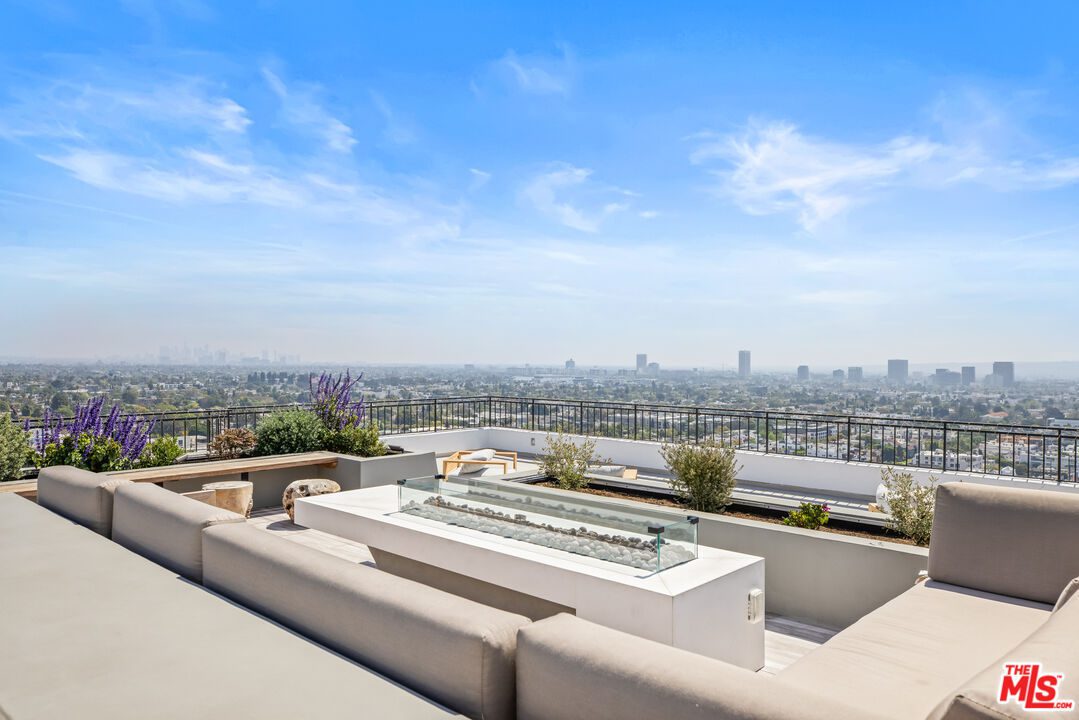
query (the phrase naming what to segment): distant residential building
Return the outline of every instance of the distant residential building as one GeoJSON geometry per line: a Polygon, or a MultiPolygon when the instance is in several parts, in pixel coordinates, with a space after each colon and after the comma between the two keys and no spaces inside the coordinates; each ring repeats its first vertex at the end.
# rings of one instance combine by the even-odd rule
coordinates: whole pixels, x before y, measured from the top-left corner
{"type": "Polygon", "coordinates": [[[751,352],[748,350],[739,350],[738,357],[739,377],[748,378],[751,374],[751,352]]]}
{"type": "Polygon", "coordinates": [[[960,373],[944,368],[938,368],[935,372],[933,379],[938,386],[955,386],[959,385],[961,378],[960,373]]]}
{"type": "Polygon", "coordinates": [[[837,382],[844,382],[846,375],[843,369],[837,369],[833,371],[832,376],[833,380],[837,382]]]}
{"type": "Polygon", "coordinates": [[[571,358],[565,362],[565,370],[574,370],[576,366],[575,360],[571,358]]]}
{"type": "Polygon", "coordinates": [[[810,376],[809,365],[800,365],[797,369],[797,379],[800,381],[808,381],[810,376]]]}
{"type": "Polygon", "coordinates": [[[647,369],[648,365],[647,354],[645,353],[640,353],[636,355],[636,368],[638,372],[643,372],[647,369]]]}
{"type": "Polygon", "coordinates": [[[858,366],[850,366],[847,371],[847,379],[851,382],[861,382],[864,376],[862,367],[858,366]]]}
{"type": "Polygon", "coordinates": [[[961,369],[961,385],[966,386],[973,385],[976,380],[976,372],[974,366],[963,366],[961,369]]]}
{"type": "Polygon", "coordinates": [[[894,383],[903,384],[907,382],[909,374],[909,362],[905,359],[888,359],[888,380],[894,383]]]}
{"type": "Polygon", "coordinates": [[[1014,362],[993,362],[993,374],[1000,378],[1000,385],[1004,387],[1009,387],[1013,385],[1015,381],[1015,371],[1014,362]]]}
{"type": "Polygon", "coordinates": [[[999,422],[1007,419],[1009,415],[1006,411],[995,411],[984,414],[981,418],[983,422],[999,422]]]}

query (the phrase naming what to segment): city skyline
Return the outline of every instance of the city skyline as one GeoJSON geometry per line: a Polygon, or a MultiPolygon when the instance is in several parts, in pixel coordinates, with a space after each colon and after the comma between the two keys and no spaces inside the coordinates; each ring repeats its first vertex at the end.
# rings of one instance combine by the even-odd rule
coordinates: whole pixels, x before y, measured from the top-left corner
{"type": "Polygon", "coordinates": [[[0,356],[66,358],[133,357],[182,338],[210,346],[277,347],[328,362],[545,363],[620,364],[646,341],[662,367],[716,366],[744,347],[753,347],[757,368],[875,366],[885,357],[958,364],[1006,355],[1017,363],[1079,361],[1074,278],[1079,268],[1079,108],[1075,5],[952,7],[851,6],[833,15],[795,4],[657,6],[640,3],[617,13],[579,4],[548,13],[526,3],[498,8],[425,8],[426,29],[416,27],[412,6],[331,4],[317,15],[300,6],[125,3],[81,8],[47,2],[0,6],[0,253],[12,271],[0,285],[0,302],[17,310],[0,315],[0,356]],[[510,332],[544,340],[506,343],[510,332]],[[1009,344],[1012,334],[1043,341],[1009,344]]]}

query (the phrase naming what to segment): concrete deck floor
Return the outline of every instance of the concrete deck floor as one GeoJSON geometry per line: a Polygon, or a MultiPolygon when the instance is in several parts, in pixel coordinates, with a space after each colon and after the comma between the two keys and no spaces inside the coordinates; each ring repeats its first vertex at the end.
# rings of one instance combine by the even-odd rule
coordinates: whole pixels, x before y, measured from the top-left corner
{"type": "MultiPolygon", "coordinates": [[[[775,615],[767,615],[765,623],[765,647],[766,665],[760,672],[770,674],[776,674],[830,638],[836,631],[775,615]]],[[[253,512],[249,522],[255,526],[289,540],[354,562],[375,566],[373,558],[365,545],[322,532],[297,525],[292,522],[282,508],[271,508],[253,512]]]]}

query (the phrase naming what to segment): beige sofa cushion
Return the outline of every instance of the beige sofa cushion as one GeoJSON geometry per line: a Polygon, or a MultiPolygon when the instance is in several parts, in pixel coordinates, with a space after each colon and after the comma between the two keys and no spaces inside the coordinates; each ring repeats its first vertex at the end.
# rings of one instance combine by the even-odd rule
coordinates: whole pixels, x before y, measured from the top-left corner
{"type": "Polygon", "coordinates": [[[1058,610],[1066,604],[1077,594],[1079,594],[1079,578],[1073,578],[1063,589],[1054,606],[1054,611],[1058,610]]]}
{"type": "Polygon", "coordinates": [[[791,688],[770,677],[700,655],[601,626],[565,613],[523,627],[518,635],[517,687],[519,720],[621,720],[629,718],[665,718],[673,720],[753,720],[871,718],[876,703],[857,708],[827,695],[838,685],[835,679],[822,687],[822,693],[791,688]]]}
{"type": "Polygon", "coordinates": [[[939,581],[1044,603],[1054,603],[1069,580],[1079,575],[1079,554],[1073,550],[1079,546],[1079,496],[1065,493],[986,486],[972,483],[949,483],[938,487],[928,566],[929,576],[939,581]]]}
{"type": "Polygon", "coordinates": [[[127,480],[118,479],[69,466],[57,466],[43,469],[38,476],[37,487],[38,504],[107,537],[111,535],[113,508],[113,493],[117,487],[131,483],[127,480]]]}
{"type": "Polygon", "coordinates": [[[271,532],[248,525],[220,525],[204,531],[204,579],[206,586],[430,697],[473,718],[512,720],[515,706],[514,669],[517,630],[529,622],[526,618],[498,610],[274,536],[271,532]]]}
{"type": "Polygon", "coordinates": [[[930,580],[917,585],[866,616],[780,673],[778,681],[806,689],[839,687],[843,698],[858,707],[876,707],[881,714],[896,718],[922,718],[961,682],[1023,639],[1049,617],[1050,606],[953,586],[930,580]]]}
{"type": "Polygon", "coordinates": [[[1072,718],[1079,716],[1079,709],[1074,709],[1070,712],[1039,712],[1023,709],[1015,699],[1003,704],[998,702],[1004,664],[1041,662],[1040,675],[1064,674],[1058,686],[1057,700],[1072,700],[1079,707],[1079,603],[1069,602],[1053,612],[1046,622],[1016,646],[996,659],[957,690],[953,696],[946,699],[930,717],[934,720],[962,720],[1010,718],[1029,718],[1033,716],[1072,718]]]}
{"type": "Polygon", "coordinates": [[[133,483],[119,488],[115,495],[112,537],[114,541],[195,582],[202,582],[203,554],[203,528],[220,523],[244,523],[243,516],[183,496],[150,483],[133,483]]]}

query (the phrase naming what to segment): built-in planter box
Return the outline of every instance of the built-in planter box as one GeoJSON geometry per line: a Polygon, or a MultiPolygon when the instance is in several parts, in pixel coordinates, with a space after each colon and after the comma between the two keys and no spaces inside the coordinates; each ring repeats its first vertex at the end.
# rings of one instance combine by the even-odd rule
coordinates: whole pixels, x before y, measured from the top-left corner
{"type": "MultiPolygon", "coordinates": [[[[255,509],[281,506],[282,495],[288,484],[296,480],[318,478],[333,480],[339,484],[343,490],[350,490],[392,484],[403,478],[431,475],[436,471],[435,456],[434,452],[408,452],[399,454],[368,458],[336,453],[336,467],[314,465],[276,469],[247,473],[247,479],[253,483],[253,505],[255,509]]],[[[201,489],[204,483],[232,480],[241,480],[241,471],[228,475],[217,475],[211,478],[196,477],[184,480],[165,482],[164,487],[173,491],[183,493],[201,489]]],[[[242,465],[244,461],[239,459],[237,466],[242,465]]]]}

